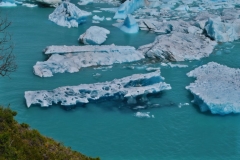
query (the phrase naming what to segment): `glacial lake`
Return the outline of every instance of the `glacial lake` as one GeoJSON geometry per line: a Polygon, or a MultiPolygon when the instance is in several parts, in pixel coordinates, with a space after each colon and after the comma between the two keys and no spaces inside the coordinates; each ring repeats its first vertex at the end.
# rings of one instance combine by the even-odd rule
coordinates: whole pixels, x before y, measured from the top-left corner
{"type": "MultiPolygon", "coordinates": [[[[99,68],[95,67],[83,68],[77,73],[70,73],[56,74],[52,77],[48,78],[42,78],[38,77],[33,74],[33,66],[38,61],[48,60],[48,56],[41,53],[46,46],[55,45],[81,45],[77,40],[80,34],[84,33],[90,26],[95,25],[109,29],[111,33],[104,44],[129,45],[137,48],[142,45],[150,43],[154,41],[156,34],[146,31],[141,31],[137,34],[126,34],[117,28],[112,26],[115,20],[109,21],[104,21],[97,24],[92,24],[92,16],[88,17],[87,22],[81,25],[77,28],[71,28],[61,27],[48,20],[48,15],[53,12],[54,8],[46,8],[42,7],[30,8],[20,6],[10,8],[0,8],[1,15],[7,15],[8,19],[12,24],[8,31],[12,34],[12,38],[15,45],[14,50],[18,66],[18,70],[9,77],[0,78],[0,104],[4,106],[8,106],[19,113],[15,118],[20,122],[28,123],[33,128],[38,130],[44,135],[53,138],[67,146],[84,154],[94,157],[98,156],[104,160],[116,160],[129,159],[144,160],[148,159],[189,160],[195,159],[202,160],[209,159],[214,160],[239,159],[240,155],[240,117],[237,113],[224,116],[213,115],[209,112],[203,113],[199,110],[198,106],[191,103],[193,97],[190,92],[184,88],[195,80],[186,76],[187,73],[197,67],[212,61],[235,68],[240,68],[240,41],[235,41],[231,43],[222,43],[217,46],[211,56],[197,61],[189,61],[178,63],[189,66],[185,68],[163,66],[159,63],[144,62],[140,61],[131,63],[113,65],[112,68],[99,68]],[[138,73],[147,73],[146,67],[157,67],[161,68],[161,75],[165,78],[165,82],[171,84],[172,89],[149,97],[149,103],[155,104],[141,110],[136,110],[122,102],[107,101],[95,103],[91,103],[84,106],[77,106],[71,110],[67,110],[58,105],[54,105],[47,108],[42,108],[39,106],[34,106],[27,108],[24,96],[24,91],[35,90],[50,90],[62,86],[85,84],[108,81],[138,73]],[[135,116],[136,112],[149,112],[155,118],[140,118],[135,116]],[[186,103],[190,105],[179,105],[186,103]],[[94,76],[98,73],[101,76],[94,76]]],[[[92,4],[82,7],[78,7],[87,11],[97,10],[101,7],[113,7],[105,4],[92,4]]],[[[92,13],[100,16],[111,17],[115,14],[108,12],[103,12],[99,13],[92,13]]]]}

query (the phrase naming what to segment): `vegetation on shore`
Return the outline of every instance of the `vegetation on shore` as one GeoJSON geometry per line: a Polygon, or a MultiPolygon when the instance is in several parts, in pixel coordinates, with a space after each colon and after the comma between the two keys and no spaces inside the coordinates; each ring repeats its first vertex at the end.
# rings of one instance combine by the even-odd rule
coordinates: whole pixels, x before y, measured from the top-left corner
{"type": "Polygon", "coordinates": [[[84,155],[76,151],[72,151],[70,147],[66,147],[50,138],[45,137],[41,135],[38,131],[34,129],[30,129],[28,124],[24,123],[20,124],[15,120],[14,121],[14,116],[16,116],[17,112],[13,111],[9,108],[0,107],[0,160],[11,159],[25,160],[29,159],[30,160],[66,160],[99,160],[99,158],[91,158],[84,155]]]}

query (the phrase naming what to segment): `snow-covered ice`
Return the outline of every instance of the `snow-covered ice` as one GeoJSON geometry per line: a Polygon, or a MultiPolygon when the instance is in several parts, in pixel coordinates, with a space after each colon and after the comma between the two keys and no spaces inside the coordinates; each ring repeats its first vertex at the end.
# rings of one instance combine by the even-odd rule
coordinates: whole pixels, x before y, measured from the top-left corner
{"type": "Polygon", "coordinates": [[[196,78],[195,82],[186,87],[194,96],[194,101],[200,108],[202,112],[209,110],[214,114],[218,114],[222,115],[232,113],[240,113],[240,69],[228,68],[230,67],[213,62],[207,64],[199,67],[193,70],[187,74],[187,76],[196,78]]]}
{"type": "Polygon", "coordinates": [[[49,91],[45,90],[33,91],[26,91],[25,94],[26,103],[28,107],[34,104],[38,104],[43,107],[47,107],[53,104],[53,103],[57,104],[59,103],[64,106],[68,106],[75,105],[78,103],[89,103],[89,101],[99,100],[103,98],[107,99],[122,100],[126,99],[128,103],[132,104],[133,103],[137,103],[139,98],[146,95],[154,93],[158,93],[162,91],[171,89],[170,85],[163,82],[164,78],[160,76],[160,71],[153,72],[144,74],[135,74],[131,76],[125,77],[121,79],[116,79],[112,81],[99,83],[89,84],[81,84],[77,86],[70,86],[60,87],[49,91]]]}
{"type": "Polygon", "coordinates": [[[162,61],[174,61],[195,60],[199,60],[200,58],[207,57],[211,54],[214,48],[217,43],[202,35],[197,35],[189,33],[173,32],[170,33],[172,34],[165,35],[161,35],[157,36],[154,42],[146,45],[141,46],[137,49],[140,51],[147,57],[152,58],[156,58],[162,61]]]}
{"type": "Polygon", "coordinates": [[[219,42],[226,42],[231,41],[238,40],[240,36],[240,19],[237,20],[232,23],[220,22],[222,21],[212,19],[210,18],[207,22],[205,28],[206,31],[208,36],[219,42]]]}
{"type": "Polygon", "coordinates": [[[73,27],[78,27],[78,25],[86,21],[86,17],[92,14],[89,12],[84,11],[79,9],[78,7],[73,4],[69,2],[62,2],[54,11],[54,12],[49,15],[49,19],[58,25],[70,28],[73,27]]]}
{"type": "Polygon", "coordinates": [[[94,45],[99,45],[105,42],[107,38],[107,34],[110,34],[110,31],[104,28],[96,26],[91,26],[90,28],[86,30],[86,32],[81,35],[80,36],[78,40],[85,44],[94,45]]]}
{"type": "Polygon", "coordinates": [[[42,62],[38,62],[33,66],[35,75],[42,77],[51,77],[54,73],[58,73],[71,72],[69,73],[77,72],[83,67],[97,66],[102,65],[111,65],[117,63],[121,63],[137,61],[145,58],[141,52],[137,51],[134,47],[128,46],[103,45],[99,46],[93,46],[90,45],[86,46],[50,46],[45,49],[45,54],[54,54],[46,61],[42,62]]]}

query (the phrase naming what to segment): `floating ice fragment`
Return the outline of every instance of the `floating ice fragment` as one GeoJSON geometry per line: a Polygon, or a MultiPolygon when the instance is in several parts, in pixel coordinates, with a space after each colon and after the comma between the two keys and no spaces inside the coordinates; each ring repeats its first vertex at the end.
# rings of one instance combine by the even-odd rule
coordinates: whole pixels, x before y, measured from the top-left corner
{"type": "Polygon", "coordinates": [[[218,114],[222,115],[232,113],[240,113],[240,97],[239,99],[240,91],[240,69],[229,68],[229,67],[213,62],[207,64],[199,67],[193,70],[187,74],[187,76],[196,78],[195,82],[186,87],[194,96],[194,101],[200,108],[202,112],[209,110],[214,114],[218,114]]]}
{"type": "Polygon", "coordinates": [[[31,8],[39,6],[38,5],[27,3],[23,3],[22,6],[25,6],[31,8]]]}
{"type": "Polygon", "coordinates": [[[133,12],[137,9],[141,7],[145,6],[145,4],[144,0],[126,0],[123,4],[122,3],[118,9],[118,10],[115,14],[113,18],[116,19],[125,19],[127,16],[127,14],[131,14],[133,12]]]}
{"type": "Polygon", "coordinates": [[[100,17],[96,15],[94,15],[93,18],[93,20],[99,21],[103,21],[105,19],[104,15],[103,17],[100,17]]]}
{"type": "Polygon", "coordinates": [[[86,17],[90,15],[92,13],[81,10],[73,4],[65,1],[66,2],[62,2],[54,11],[54,12],[49,15],[49,19],[58,25],[70,28],[73,27],[78,27],[78,25],[86,21],[86,17]]]}
{"type": "Polygon", "coordinates": [[[48,107],[53,103],[57,104],[59,103],[64,106],[68,106],[75,105],[78,103],[89,103],[89,101],[103,99],[101,98],[110,99],[121,100],[126,99],[131,101],[130,104],[134,101],[137,102],[140,97],[143,96],[154,93],[158,93],[162,91],[171,89],[170,85],[163,82],[164,78],[160,76],[160,71],[155,71],[157,72],[153,72],[145,74],[136,74],[120,79],[116,79],[112,81],[108,82],[97,83],[91,84],[83,84],[76,86],[72,86],[60,87],[50,91],[45,90],[37,91],[26,91],[25,94],[26,103],[28,107],[34,104],[39,104],[43,107],[48,107]]]}
{"type": "Polygon", "coordinates": [[[214,48],[217,43],[202,35],[198,35],[182,33],[180,32],[170,32],[173,34],[167,35],[160,35],[156,38],[154,42],[146,45],[140,46],[138,50],[142,52],[146,57],[152,58],[156,58],[162,61],[176,61],[193,60],[197,60],[201,58],[209,56],[212,52],[214,48]]]}
{"type": "Polygon", "coordinates": [[[139,118],[151,118],[150,113],[151,112],[136,112],[134,115],[139,118]]]}
{"type": "Polygon", "coordinates": [[[33,66],[35,75],[42,77],[51,77],[55,73],[71,72],[69,73],[78,72],[82,67],[86,67],[102,65],[111,65],[117,63],[121,63],[137,61],[145,58],[141,52],[137,51],[134,47],[128,46],[103,45],[99,46],[93,46],[90,45],[86,46],[50,46],[45,49],[45,54],[53,54],[47,61],[43,62],[38,62],[33,66]],[[63,56],[59,54],[64,53],[63,56]]]}
{"type": "Polygon", "coordinates": [[[95,45],[99,45],[105,42],[107,38],[107,34],[110,34],[110,31],[104,28],[96,26],[91,26],[90,28],[86,30],[86,32],[81,35],[80,36],[78,40],[82,42],[84,44],[95,45]]]}
{"type": "Polygon", "coordinates": [[[125,20],[124,21],[124,22],[117,24],[115,24],[113,25],[119,28],[126,33],[137,33],[139,31],[139,27],[135,19],[129,14],[128,14],[125,20]]]}

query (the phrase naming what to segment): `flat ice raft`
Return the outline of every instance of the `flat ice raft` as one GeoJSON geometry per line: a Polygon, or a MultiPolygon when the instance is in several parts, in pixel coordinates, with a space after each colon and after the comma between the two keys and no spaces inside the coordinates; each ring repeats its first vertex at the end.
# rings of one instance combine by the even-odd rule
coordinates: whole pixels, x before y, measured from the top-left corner
{"type": "Polygon", "coordinates": [[[174,61],[195,60],[199,60],[200,58],[207,57],[211,54],[214,48],[217,43],[202,35],[197,35],[190,33],[172,32],[171,34],[165,35],[161,35],[157,36],[154,42],[146,45],[140,46],[138,50],[142,52],[146,57],[153,58],[157,58],[163,61],[174,61]]]}
{"type": "Polygon", "coordinates": [[[53,54],[47,61],[42,62],[38,62],[33,66],[35,75],[42,77],[51,77],[55,73],[61,73],[68,72],[72,73],[77,72],[83,67],[87,67],[101,65],[111,65],[117,63],[121,63],[137,61],[145,58],[141,52],[137,51],[134,47],[128,46],[119,46],[111,45],[93,46],[90,45],[86,46],[50,46],[45,49],[45,54],[53,54]]]}
{"type": "Polygon", "coordinates": [[[229,67],[213,62],[207,64],[199,67],[195,69],[187,74],[189,77],[193,77],[197,78],[195,82],[186,87],[194,96],[194,101],[200,108],[202,112],[209,110],[214,114],[218,114],[222,115],[232,113],[240,113],[240,69],[229,68],[229,67]]]}
{"type": "Polygon", "coordinates": [[[43,107],[47,107],[55,103],[55,104],[59,103],[64,106],[68,106],[75,105],[78,103],[83,103],[81,104],[88,103],[92,100],[97,100],[103,98],[112,98],[118,100],[118,99],[122,100],[127,99],[127,103],[136,103],[138,98],[141,96],[145,96],[150,93],[157,93],[163,90],[167,90],[172,89],[170,85],[163,82],[164,78],[160,76],[160,71],[155,71],[157,72],[153,72],[145,74],[136,74],[120,79],[116,79],[112,81],[108,82],[89,84],[83,84],[76,86],[72,86],[60,87],[50,91],[45,90],[37,91],[25,91],[25,97],[27,106],[29,107],[33,104],[39,104],[43,107]]]}

